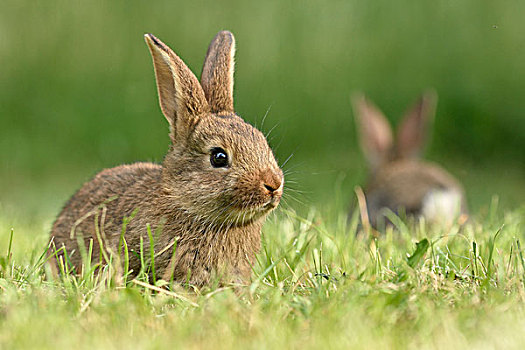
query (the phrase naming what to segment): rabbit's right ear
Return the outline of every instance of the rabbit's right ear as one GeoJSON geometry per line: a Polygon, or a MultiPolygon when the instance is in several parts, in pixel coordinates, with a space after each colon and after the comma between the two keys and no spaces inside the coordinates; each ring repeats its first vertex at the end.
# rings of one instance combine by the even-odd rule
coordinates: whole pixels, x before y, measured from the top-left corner
{"type": "Polygon", "coordinates": [[[209,46],[205,60],[201,76],[201,84],[209,104],[213,113],[227,112],[234,113],[233,94],[233,88],[235,41],[233,34],[228,31],[220,31],[214,38],[209,46]]]}
{"type": "Polygon", "coordinates": [[[204,92],[199,82],[195,76],[179,57],[166,45],[163,43],[152,34],[145,34],[145,40],[151,52],[156,78],[160,105],[163,113],[170,125],[170,136],[174,144],[178,140],[183,140],[191,131],[193,127],[204,114],[210,111],[204,92]]]}
{"type": "Polygon", "coordinates": [[[429,130],[434,117],[437,100],[437,95],[432,89],[422,95],[410,110],[406,114],[397,130],[397,134],[396,155],[400,158],[410,158],[419,157],[423,149],[428,138],[429,130]]]}
{"type": "Polygon", "coordinates": [[[352,103],[359,135],[360,146],[368,162],[371,169],[374,170],[390,158],[393,145],[393,137],[391,128],[389,123],[380,110],[375,106],[361,94],[353,94],[352,99],[352,103]]]}

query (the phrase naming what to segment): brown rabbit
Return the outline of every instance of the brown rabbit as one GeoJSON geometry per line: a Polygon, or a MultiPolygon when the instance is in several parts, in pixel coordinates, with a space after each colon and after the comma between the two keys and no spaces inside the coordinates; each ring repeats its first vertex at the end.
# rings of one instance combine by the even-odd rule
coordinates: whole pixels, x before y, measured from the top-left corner
{"type": "Polygon", "coordinates": [[[370,173],[365,192],[366,201],[370,223],[377,228],[382,226],[388,221],[384,215],[386,207],[397,214],[404,213],[413,216],[423,216],[427,221],[450,223],[462,213],[466,213],[466,204],[462,187],[456,179],[438,165],[420,161],[420,156],[426,140],[429,128],[434,116],[437,97],[435,93],[429,92],[420,97],[416,103],[406,114],[397,130],[397,139],[395,143],[390,125],[379,109],[362,95],[353,96],[353,104],[360,141],[360,146],[368,162],[370,173]]]}
{"type": "MultiPolygon", "coordinates": [[[[92,241],[92,258],[103,266],[122,243],[120,236],[126,221],[124,238],[129,249],[129,266],[135,275],[139,270],[141,248],[145,260],[151,256],[148,226],[153,240],[156,275],[199,286],[209,283],[212,276],[219,275],[231,281],[242,281],[249,277],[256,253],[259,249],[261,229],[266,216],[278,205],[283,192],[284,177],[263,134],[245,122],[234,112],[233,95],[233,82],[235,41],[231,32],[223,31],[217,34],[209,46],[203,68],[200,82],[179,57],[167,46],[151,34],[144,35],[153,59],[161,110],[170,124],[171,146],[162,164],[136,163],[103,170],[83,186],[67,203],[54,223],[51,236],[56,249],[65,248],[70,265],[78,271],[82,269],[83,258],[92,241]]],[[[63,262],[65,258],[62,249],[55,254],[63,262]]]]}

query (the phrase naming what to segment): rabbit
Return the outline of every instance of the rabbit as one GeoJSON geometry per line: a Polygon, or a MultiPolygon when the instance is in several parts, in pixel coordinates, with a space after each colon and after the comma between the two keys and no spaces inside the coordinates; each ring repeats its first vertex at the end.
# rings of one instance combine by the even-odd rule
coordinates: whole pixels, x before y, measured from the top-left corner
{"type": "Polygon", "coordinates": [[[114,253],[123,254],[121,231],[129,250],[129,268],[135,276],[141,268],[141,248],[144,260],[151,257],[149,236],[153,238],[155,269],[157,276],[198,287],[209,285],[214,277],[222,281],[242,283],[249,279],[256,254],[260,247],[261,228],[268,214],[277,207],[283,194],[284,176],[264,135],[234,112],[233,91],[235,40],[231,32],[221,31],[212,40],[208,49],[202,71],[200,82],[186,65],[171,49],[152,34],[146,34],[145,39],[152,57],[161,111],[169,123],[171,144],[162,164],[136,163],[103,170],[82,186],[65,205],[52,226],[51,239],[54,247],[55,269],[60,261],[76,273],[82,270],[87,252],[92,248],[91,258],[103,267],[114,253]]]}
{"type": "Polygon", "coordinates": [[[439,165],[422,161],[420,157],[428,136],[428,132],[434,117],[437,98],[436,92],[430,91],[421,96],[412,108],[408,110],[397,130],[395,141],[391,126],[380,110],[362,94],[354,94],[352,101],[359,138],[360,147],[368,163],[369,177],[364,191],[368,217],[372,226],[378,228],[390,223],[385,214],[385,207],[395,213],[415,217],[423,217],[429,222],[449,224],[467,212],[464,190],[460,183],[450,174],[439,165]]]}

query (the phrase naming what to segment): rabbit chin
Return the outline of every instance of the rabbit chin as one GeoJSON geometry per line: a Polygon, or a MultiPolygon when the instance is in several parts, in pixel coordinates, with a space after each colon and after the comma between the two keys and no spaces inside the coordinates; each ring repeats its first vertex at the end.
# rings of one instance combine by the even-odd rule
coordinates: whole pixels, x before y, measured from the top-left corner
{"type": "Polygon", "coordinates": [[[261,205],[248,208],[232,208],[219,217],[218,221],[221,221],[221,225],[233,227],[239,227],[246,226],[252,224],[257,221],[262,220],[272,211],[276,208],[277,204],[274,202],[269,202],[261,205]]]}

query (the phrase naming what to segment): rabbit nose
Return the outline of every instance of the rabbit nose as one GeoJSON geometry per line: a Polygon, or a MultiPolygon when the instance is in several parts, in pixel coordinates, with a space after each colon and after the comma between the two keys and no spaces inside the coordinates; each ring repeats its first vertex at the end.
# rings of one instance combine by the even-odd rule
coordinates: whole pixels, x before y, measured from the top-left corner
{"type": "Polygon", "coordinates": [[[275,193],[281,192],[280,191],[282,187],[282,176],[270,170],[265,170],[267,171],[263,171],[261,175],[262,179],[262,187],[272,195],[277,194],[275,193]]]}
{"type": "Polygon", "coordinates": [[[271,185],[265,184],[264,187],[270,192],[274,192],[277,188],[272,187],[271,185]]]}

